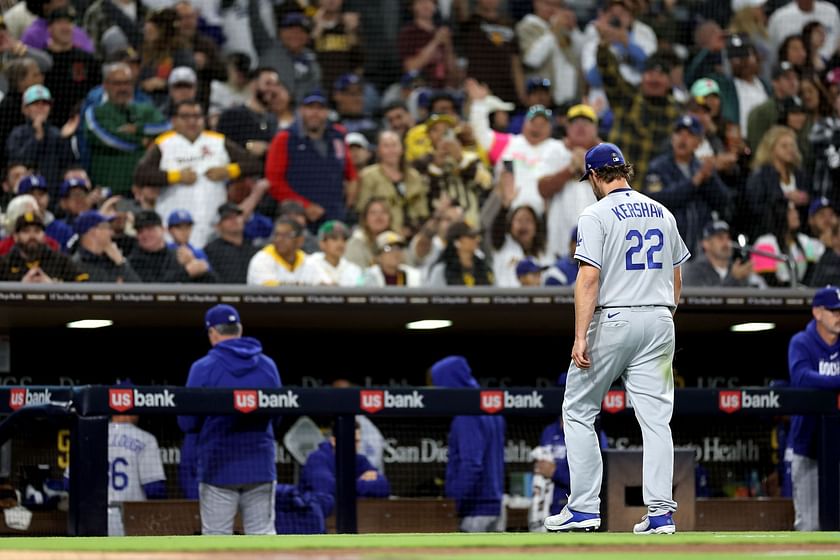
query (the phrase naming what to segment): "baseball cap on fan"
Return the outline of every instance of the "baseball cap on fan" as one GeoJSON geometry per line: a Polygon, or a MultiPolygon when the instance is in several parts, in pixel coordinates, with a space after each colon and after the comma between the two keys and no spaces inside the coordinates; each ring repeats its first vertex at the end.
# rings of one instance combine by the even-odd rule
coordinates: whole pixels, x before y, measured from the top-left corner
{"type": "Polygon", "coordinates": [[[241,322],[238,311],[232,306],[225,304],[220,304],[210,308],[205,315],[205,326],[207,330],[218,325],[230,325],[237,324],[241,322]]]}
{"type": "Polygon", "coordinates": [[[611,165],[622,165],[626,163],[623,155],[621,151],[615,144],[609,143],[601,143],[588,150],[585,156],[585,174],[580,178],[580,182],[586,181],[592,171],[596,171],[603,167],[611,165]]]}
{"type": "Polygon", "coordinates": [[[829,285],[818,290],[815,294],[812,301],[812,307],[823,307],[832,310],[840,309],[840,287],[829,285]]]}

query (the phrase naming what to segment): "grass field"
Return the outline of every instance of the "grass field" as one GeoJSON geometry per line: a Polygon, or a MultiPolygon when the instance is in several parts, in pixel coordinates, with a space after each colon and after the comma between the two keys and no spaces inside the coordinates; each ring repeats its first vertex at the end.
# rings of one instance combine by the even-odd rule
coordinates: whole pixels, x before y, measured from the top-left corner
{"type": "Polygon", "coordinates": [[[410,560],[455,558],[459,560],[556,559],[584,558],[588,560],[616,559],[627,560],[686,557],[690,559],[711,558],[715,560],[774,558],[793,559],[840,558],[840,533],[686,533],[667,536],[637,536],[625,533],[532,534],[528,533],[484,534],[421,534],[338,535],[255,537],[139,537],[105,538],[0,538],[0,560],[95,559],[101,560],[146,558],[164,560],[234,558],[238,560],[309,558],[346,560],[353,559],[403,559],[410,560]]]}

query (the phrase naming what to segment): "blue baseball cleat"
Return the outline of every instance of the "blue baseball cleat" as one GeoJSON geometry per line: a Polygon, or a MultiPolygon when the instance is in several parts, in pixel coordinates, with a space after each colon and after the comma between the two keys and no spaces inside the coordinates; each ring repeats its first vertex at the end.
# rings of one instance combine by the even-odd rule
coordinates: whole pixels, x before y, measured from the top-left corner
{"type": "Polygon", "coordinates": [[[590,513],[578,512],[566,507],[557,515],[547,517],[544,522],[545,529],[552,532],[577,530],[588,531],[594,531],[600,528],[601,520],[598,513],[590,513]]]}
{"type": "Polygon", "coordinates": [[[676,532],[676,527],[672,518],[672,513],[655,516],[645,515],[642,519],[642,521],[634,526],[634,534],[644,535],[649,534],[672,534],[676,532]]]}

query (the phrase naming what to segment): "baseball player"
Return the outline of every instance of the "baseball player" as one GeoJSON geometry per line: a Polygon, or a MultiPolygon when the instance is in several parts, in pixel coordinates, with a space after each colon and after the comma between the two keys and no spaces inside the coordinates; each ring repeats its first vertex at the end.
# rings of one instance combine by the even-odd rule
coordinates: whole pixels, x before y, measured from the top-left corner
{"type": "Polygon", "coordinates": [[[114,415],[109,424],[109,436],[108,457],[109,461],[108,512],[108,536],[124,536],[124,528],[119,503],[127,501],[143,501],[147,499],[160,499],[166,497],[165,476],[158,444],[155,436],[137,427],[138,415],[114,415]]]}
{"type": "MultiPolygon", "coordinates": [[[[794,335],[789,343],[788,356],[791,386],[834,391],[840,389],[840,306],[840,287],[828,286],[817,291],[812,300],[812,319],[804,330],[794,335]]],[[[791,471],[795,514],[794,526],[797,531],[819,531],[819,527],[818,444],[820,432],[818,417],[797,415],[792,416],[788,444],[792,448],[791,471]]]]}
{"type": "Polygon", "coordinates": [[[669,425],[673,408],[674,315],[681,288],[680,265],[691,256],[679,234],[673,215],[664,206],[633,190],[628,183],[634,171],[615,144],[601,143],[586,152],[584,180],[589,180],[598,202],[586,208],[579,217],[577,245],[574,256],[580,267],[575,288],[575,337],[562,410],[572,488],[567,505],[559,514],[545,519],[545,528],[551,531],[594,530],[600,528],[599,500],[602,478],[602,459],[594,423],[603,399],[613,382],[622,377],[642,431],[644,452],[643,475],[643,497],[649,513],[633,528],[636,534],[675,533],[672,516],[677,504],[672,498],[673,442],[669,425]]]}

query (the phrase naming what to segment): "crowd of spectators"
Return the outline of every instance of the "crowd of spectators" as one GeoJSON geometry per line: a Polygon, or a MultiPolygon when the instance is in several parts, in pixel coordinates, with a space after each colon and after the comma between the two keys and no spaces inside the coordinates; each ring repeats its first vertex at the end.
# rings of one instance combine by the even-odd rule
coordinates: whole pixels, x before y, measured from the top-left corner
{"type": "Polygon", "coordinates": [[[576,216],[595,199],[587,183],[579,183],[585,151],[602,140],[616,142],[636,169],[632,185],[669,208],[695,257],[687,264],[686,285],[796,286],[840,283],[837,212],[840,208],[840,11],[825,0],[733,0],[729,2],[651,2],[647,0],[410,0],[402,2],[347,0],[236,0],[220,3],[180,0],[24,0],[0,6],[0,162],[2,166],[0,279],[25,281],[194,282],[360,286],[494,286],[571,285],[576,216]]]}

